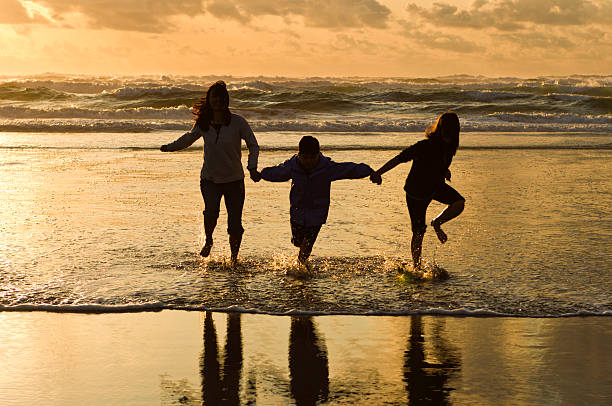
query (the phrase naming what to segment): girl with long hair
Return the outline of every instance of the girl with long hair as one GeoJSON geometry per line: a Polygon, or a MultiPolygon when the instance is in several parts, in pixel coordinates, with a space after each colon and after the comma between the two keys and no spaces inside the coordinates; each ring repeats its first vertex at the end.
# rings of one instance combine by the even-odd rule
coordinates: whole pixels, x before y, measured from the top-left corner
{"type": "Polygon", "coordinates": [[[448,238],[441,225],[458,216],[464,209],[465,199],[453,188],[444,181],[451,179],[450,165],[459,145],[460,124],[457,114],[451,111],[447,111],[440,116],[432,127],[426,131],[426,138],[405,149],[398,155],[387,162],[370,176],[371,181],[377,184],[383,183],[381,175],[402,163],[413,161],[411,169],[405,183],[406,200],[411,221],[412,232],[411,251],[414,269],[420,268],[421,263],[422,242],[426,229],[426,211],[432,199],[448,205],[431,223],[441,243],[445,243],[448,238]]]}
{"type": "Polygon", "coordinates": [[[245,197],[244,172],[241,161],[241,140],[245,141],[249,150],[247,167],[253,181],[258,182],[261,178],[257,170],[259,147],[256,139],[246,119],[229,111],[229,95],[226,85],[223,81],[218,81],[209,88],[205,96],[193,104],[193,111],[195,122],[192,129],[172,143],[161,146],[160,151],[165,152],[178,151],[188,147],[202,136],[204,143],[204,160],[200,175],[200,187],[204,202],[204,227],[206,239],[200,255],[207,257],[210,253],[213,243],[213,234],[219,215],[221,198],[224,197],[228,218],[227,222],[232,262],[236,262],[244,230],[242,226],[242,211],[245,197]]]}

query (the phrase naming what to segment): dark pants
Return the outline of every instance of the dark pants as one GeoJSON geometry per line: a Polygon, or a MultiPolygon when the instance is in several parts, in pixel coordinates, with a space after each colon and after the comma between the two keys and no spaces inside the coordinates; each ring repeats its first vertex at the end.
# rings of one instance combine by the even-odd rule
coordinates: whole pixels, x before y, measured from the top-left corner
{"type": "Polygon", "coordinates": [[[322,225],[312,227],[308,227],[291,222],[291,226],[292,236],[291,241],[293,245],[299,248],[303,246],[308,246],[312,247],[315,242],[322,225]]]}
{"type": "Polygon", "coordinates": [[[292,236],[291,240],[292,244],[300,249],[298,259],[303,263],[307,260],[311,253],[312,249],[322,225],[308,227],[291,222],[291,226],[292,236]]]}
{"type": "Polygon", "coordinates": [[[228,224],[227,232],[231,235],[241,235],[244,231],[241,221],[242,219],[242,212],[245,196],[245,188],[243,179],[237,181],[226,183],[215,183],[205,179],[201,179],[200,184],[201,191],[204,201],[205,208],[204,213],[204,226],[207,237],[211,237],[216,226],[219,215],[221,197],[224,197],[228,217],[227,226],[228,224]]]}
{"type": "Polygon", "coordinates": [[[426,229],[426,212],[428,207],[432,200],[434,200],[449,205],[460,200],[466,200],[453,188],[445,183],[441,188],[436,191],[432,197],[422,199],[413,197],[407,193],[406,196],[406,200],[410,216],[412,229],[413,233],[424,234],[426,229]]]}

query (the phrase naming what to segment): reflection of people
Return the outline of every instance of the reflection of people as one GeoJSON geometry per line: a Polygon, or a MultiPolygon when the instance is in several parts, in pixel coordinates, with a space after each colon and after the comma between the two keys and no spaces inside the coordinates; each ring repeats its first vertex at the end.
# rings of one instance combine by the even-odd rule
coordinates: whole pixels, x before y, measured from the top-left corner
{"type": "Polygon", "coordinates": [[[453,112],[446,112],[440,116],[436,122],[426,133],[426,138],[405,149],[398,155],[387,162],[370,176],[371,181],[378,184],[382,182],[381,175],[403,162],[414,161],[404,187],[412,228],[411,250],[414,268],[419,268],[421,261],[422,242],[426,228],[426,210],[431,201],[436,200],[449,206],[435,218],[431,223],[439,239],[443,243],[447,241],[447,236],[441,228],[441,225],[458,216],[463,211],[465,200],[457,191],[445,183],[445,179],[450,181],[451,175],[449,167],[459,145],[459,138],[460,126],[458,116],[453,112]]]}
{"type": "Polygon", "coordinates": [[[289,353],[290,383],[291,394],[298,406],[307,405],[315,405],[319,401],[326,402],[329,392],[329,381],[327,352],[323,341],[317,335],[312,317],[303,317],[297,316],[291,318],[289,353]]]}
{"type": "Polygon", "coordinates": [[[243,117],[229,112],[229,94],[224,82],[218,81],[209,88],[205,97],[194,104],[195,124],[191,130],[172,143],[160,147],[162,152],[182,150],[190,146],[201,136],[204,141],[204,161],[200,177],[200,186],[204,201],[204,225],[206,240],[200,254],[205,257],[209,256],[213,243],[213,234],[219,214],[221,197],[224,197],[228,218],[228,230],[232,261],[236,262],[243,234],[242,219],[242,211],[245,197],[244,172],[241,161],[241,140],[244,139],[249,149],[247,169],[251,172],[251,178],[256,182],[260,180],[257,168],[259,145],[249,125],[243,117]]]}
{"type": "Polygon", "coordinates": [[[305,136],[299,141],[298,154],[283,163],[273,167],[264,168],[261,172],[261,177],[267,181],[278,182],[292,180],[290,195],[290,218],[292,234],[292,243],[300,249],[298,259],[300,263],[306,264],[321,227],[326,221],[329,212],[331,181],[343,179],[356,179],[368,176],[373,171],[368,165],[349,162],[343,163],[336,163],[329,158],[321,154],[318,140],[311,136],[305,136]]]}
{"type": "Polygon", "coordinates": [[[220,375],[218,356],[217,337],[213,319],[212,318],[212,313],[207,312],[205,317],[204,326],[204,348],[201,363],[202,392],[204,405],[215,405],[221,400],[220,375]]]}
{"type": "Polygon", "coordinates": [[[201,362],[202,392],[204,405],[217,405],[221,404],[236,405],[240,404],[240,381],[242,366],[241,318],[239,313],[230,313],[227,317],[227,329],[224,361],[222,375],[220,369],[216,330],[211,312],[207,312],[204,323],[204,350],[201,362]]]}
{"type": "Polygon", "coordinates": [[[453,351],[438,334],[433,336],[434,353],[438,363],[428,362],[425,357],[422,317],[414,314],[411,318],[411,325],[409,343],[409,348],[405,351],[404,377],[410,405],[431,404],[443,405],[449,404],[448,393],[454,389],[447,387],[447,382],[452,374],[460,368],[460,361],[453,351]]]}

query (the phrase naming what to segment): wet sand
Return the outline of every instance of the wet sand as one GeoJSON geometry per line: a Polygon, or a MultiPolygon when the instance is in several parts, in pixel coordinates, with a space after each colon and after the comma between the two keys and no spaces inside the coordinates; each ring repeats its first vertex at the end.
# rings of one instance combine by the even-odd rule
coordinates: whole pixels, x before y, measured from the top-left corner
{"type": "Polygon", "coordinates": [[[97,314],[75,314],[36,312],[0,312],[0,405],[84,405],[219,404],[304,405],[323,404],[336,405],[421,404],[425,402],[436,404],[524,405],[545,404],[574,405],[604,405],[612,402],[612,317],[532,318],[495,318],[428,316],[275,316],[252,314],[164,311],[147,313],[97,314]]]}

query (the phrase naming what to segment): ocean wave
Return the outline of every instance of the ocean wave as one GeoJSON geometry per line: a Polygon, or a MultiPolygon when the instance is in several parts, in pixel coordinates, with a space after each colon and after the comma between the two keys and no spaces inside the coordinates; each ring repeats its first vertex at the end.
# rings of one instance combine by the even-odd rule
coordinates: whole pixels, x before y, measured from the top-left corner
{"type": "Polygon", "coordinates": [[[572,85],[544,82],[546,83],[535,83],[531,84],[523,83],[517,85],[515,89],[519,89],[524,92],[546,95],[544,94],[569,94],[602,97],[612,97],[612,83],[598,84],[594,86],[578,85],[580,84],[572,85]]]}
{"type": "Polygon", "coordinates": [[[184,131],[189,130],[190,126],[188,121],[178,121],[172,120],[158,121],[136,120],[103,120],[99,119],[81,120],[44,120],[33,119],[29,120],[8,120],[0,121],[0,131],[11,132],[37,132],[60,133],[93,133],[98,132],[121,133],[148,133],[154,131],[172,130],[177,131],[184,131]]]}
{"type": "Polygon", "coordinates": [[[164,97],[162,98],[171,97],[199,97],[203,93],[199,90],[187,89],[181,87],[155,86],[143,86],[141,87],[123,87],[109,91],[103,91],[102,94],[124,99],[139,99],[145,97],[164,97]]]}
{"type": "Polygon", "coordinates": [[[0,100],[14,101],[19,102],[29,102],[52,101],[63,101],[74,100],[76,97],[64,92],[55,90],[45,87],[24,87],[9,83],[0,84],[0,100]]]}
{"type": "Polygon", "coordinates": [[[14,79],[2,82],[0,80],[0,89],[3,86],[13,86],[21,88],[45,88],[61,92],[86,95],[100,93],[106,90],[114,89],[122,86],[122,82],[117,80],[109,79],[103,79],[92,77],[88,78],[81,78],[49,79],[35,79],[31,78],[23,79],[14,79]]]}
{"type": "Polygon", "coordinates": [[[0,118],[29,119],[33,118],[42,119],[54,118],[73,119],[85,118],[92,119],[188,119],[192,117],[190,113],[191,109],[184,105],[182,106],[160,108],[148,107],[125,108],[119,109],[105,109],[70,107],[36,108],[17,106],[0,106],[0,118]]]}
{"type": "MultiPolygon", "coordinates": [[[[16,119],[0,120],[0,131],[9,132],[22,132],[79,133],[106,132],[119,133],[123,132],[142,133],[167,130],[178,131],[188,131],[193,123],[191,119],[131,119],[53,119],[16,119]]],[[[612,117],[608,116],[599,117],[565,116],[539,114],[507,113],[497,113],[487,116],[486,120],[464,119],[462,123],[462,131],[469,132],[611,132],[612,117]]],[[[265,120],[252,119],[248,119],[253,130],[263,132],[282,132],[286,131],[297,132],[364,133],[423,132],[432,122],[428,120],[265,120]]]]}
{"type": "MultiPolygon", "coordinates": [[[[312,121],[291,120],[270,120],[266,121],[252,121],[251,125],[255,131],[279,132],[283,131],[306,132],[345,132],[368,133],[403,132],[422,132],[431,125],[431,121],[421,120],[329,120],[312,121]]],[[[500,121],[463,120],[461,127],[463,132],[557,132],[561,131],[576,132],[611,132],[609,119],[594,119],[590,121],[579,118],[577,122],[553,120],[546,122],[542,120],[531,120],[530,116],[526,114],[526,119],[521,121],[519,116],[515,116],[515,121],[504,122],[498,117],[492,116],[500,121]]]]}
{"type": "MultiPolygon", "coordinates": [[[[245,116],[257,131],[402,132],[423,131],[437,115],[448,109],[458,111],[465,131],[531,131],[542,132],[559,131],[610,131],[612,104],[611,76],[574,76],[562,78],[548,77],[530,79],[506,78],[488,78],[480,76],[454,75],[448,77],[422,78],[227,78],[232,110],[245,116]]],[[[92,132],[97,131],[124,132],[148,132],[158,130],[177,130],[191,121],[190,107],[218,77],[153,77],[92,77],[48,74],[35,77],[0,78],[0,118],[7,119],[0,123],[0,131],[92,132]]]]}
{"type": "Polygon", "coordinates": [[[612,114],[602,115],[583,115],[567,113],[556,114],[538,113],[517,113],[496,113],[490,114],[487,116],[496,118],[502,121],[524,123],[549,124],[553,123],[557,124],[595,124],[612,125],[612,114]]]}
{"type": "Polygon", "coordinates": [[[612,317],[612,311],[603,311],[599,312],[582,310],[570,313],[548,314],[518,314],[498,312],[493,310],[460,308],[456,309],[436,308],[420,309],[401,311],[365,311],[361,312],[349,311],[320,311],[292,310],[275,312],[271,311],[265,311],[254,308],[247,308],[235,305],[227,307],[189,306],[170,304],[157,302],[151,303],[116,305],[84,304],[70,305],[26,304],[14,305],[0,305],[0,312],[40,312],[63,313],[98,314],[159,312],[165,310],[177,310],[202,312],[207,311],[231,313],[242,313],[276,315],[299,315],[308,316],[341,315],[384,316],[430,315],[464,317],[511,317],[536,318],[599,317],[612,317]]]}
{"type": "MultiPolygon", "coordinates": [[[[286,112],[295,112],[307,114],[341,114],[359,112],[364,114],[387,111],[391,114],[412,114],[422,112],[438,112],[443,108],[466,109],[473,113],[487,114],[496,108],[505,111],[515,105],[520,106],[521,112],[531,109],[535,112],[550,111],[561,113],[568,113],[579,109],[581,113],[590,114],[606,113],[612,110],[612,100],[610,88],[586,88],[537,83],[532,85],[519,84],[497,88],[491,83],[475,85],[417,85],[383,79],[376,81],[362,82],[358,80],[250,81],[236,81],[229,86],[232,108],[249,108],[266,110],[271,114],[286,112]]],[[[161,109],[166,108],[187,107],[203,95],[207,88],[201,84],[184,82],[168,83],[160,81],[143,80],[128,82],[110,82],[90,83],[91,89],[76,89],[87,84],[60,84],[43,80],[31,85],[28,81],[0,83],[0,106],[32,109],[32,113],[41,112],[41,117],[50,117],[46,110],[81,111],[86,109],[107,111],[143,108],[161,109]],[[67,90],[89,91],[90,93],[72,93],[67,90]],[[91,93],[92,89],[98,89],[99,93],[91,93]]]]}

